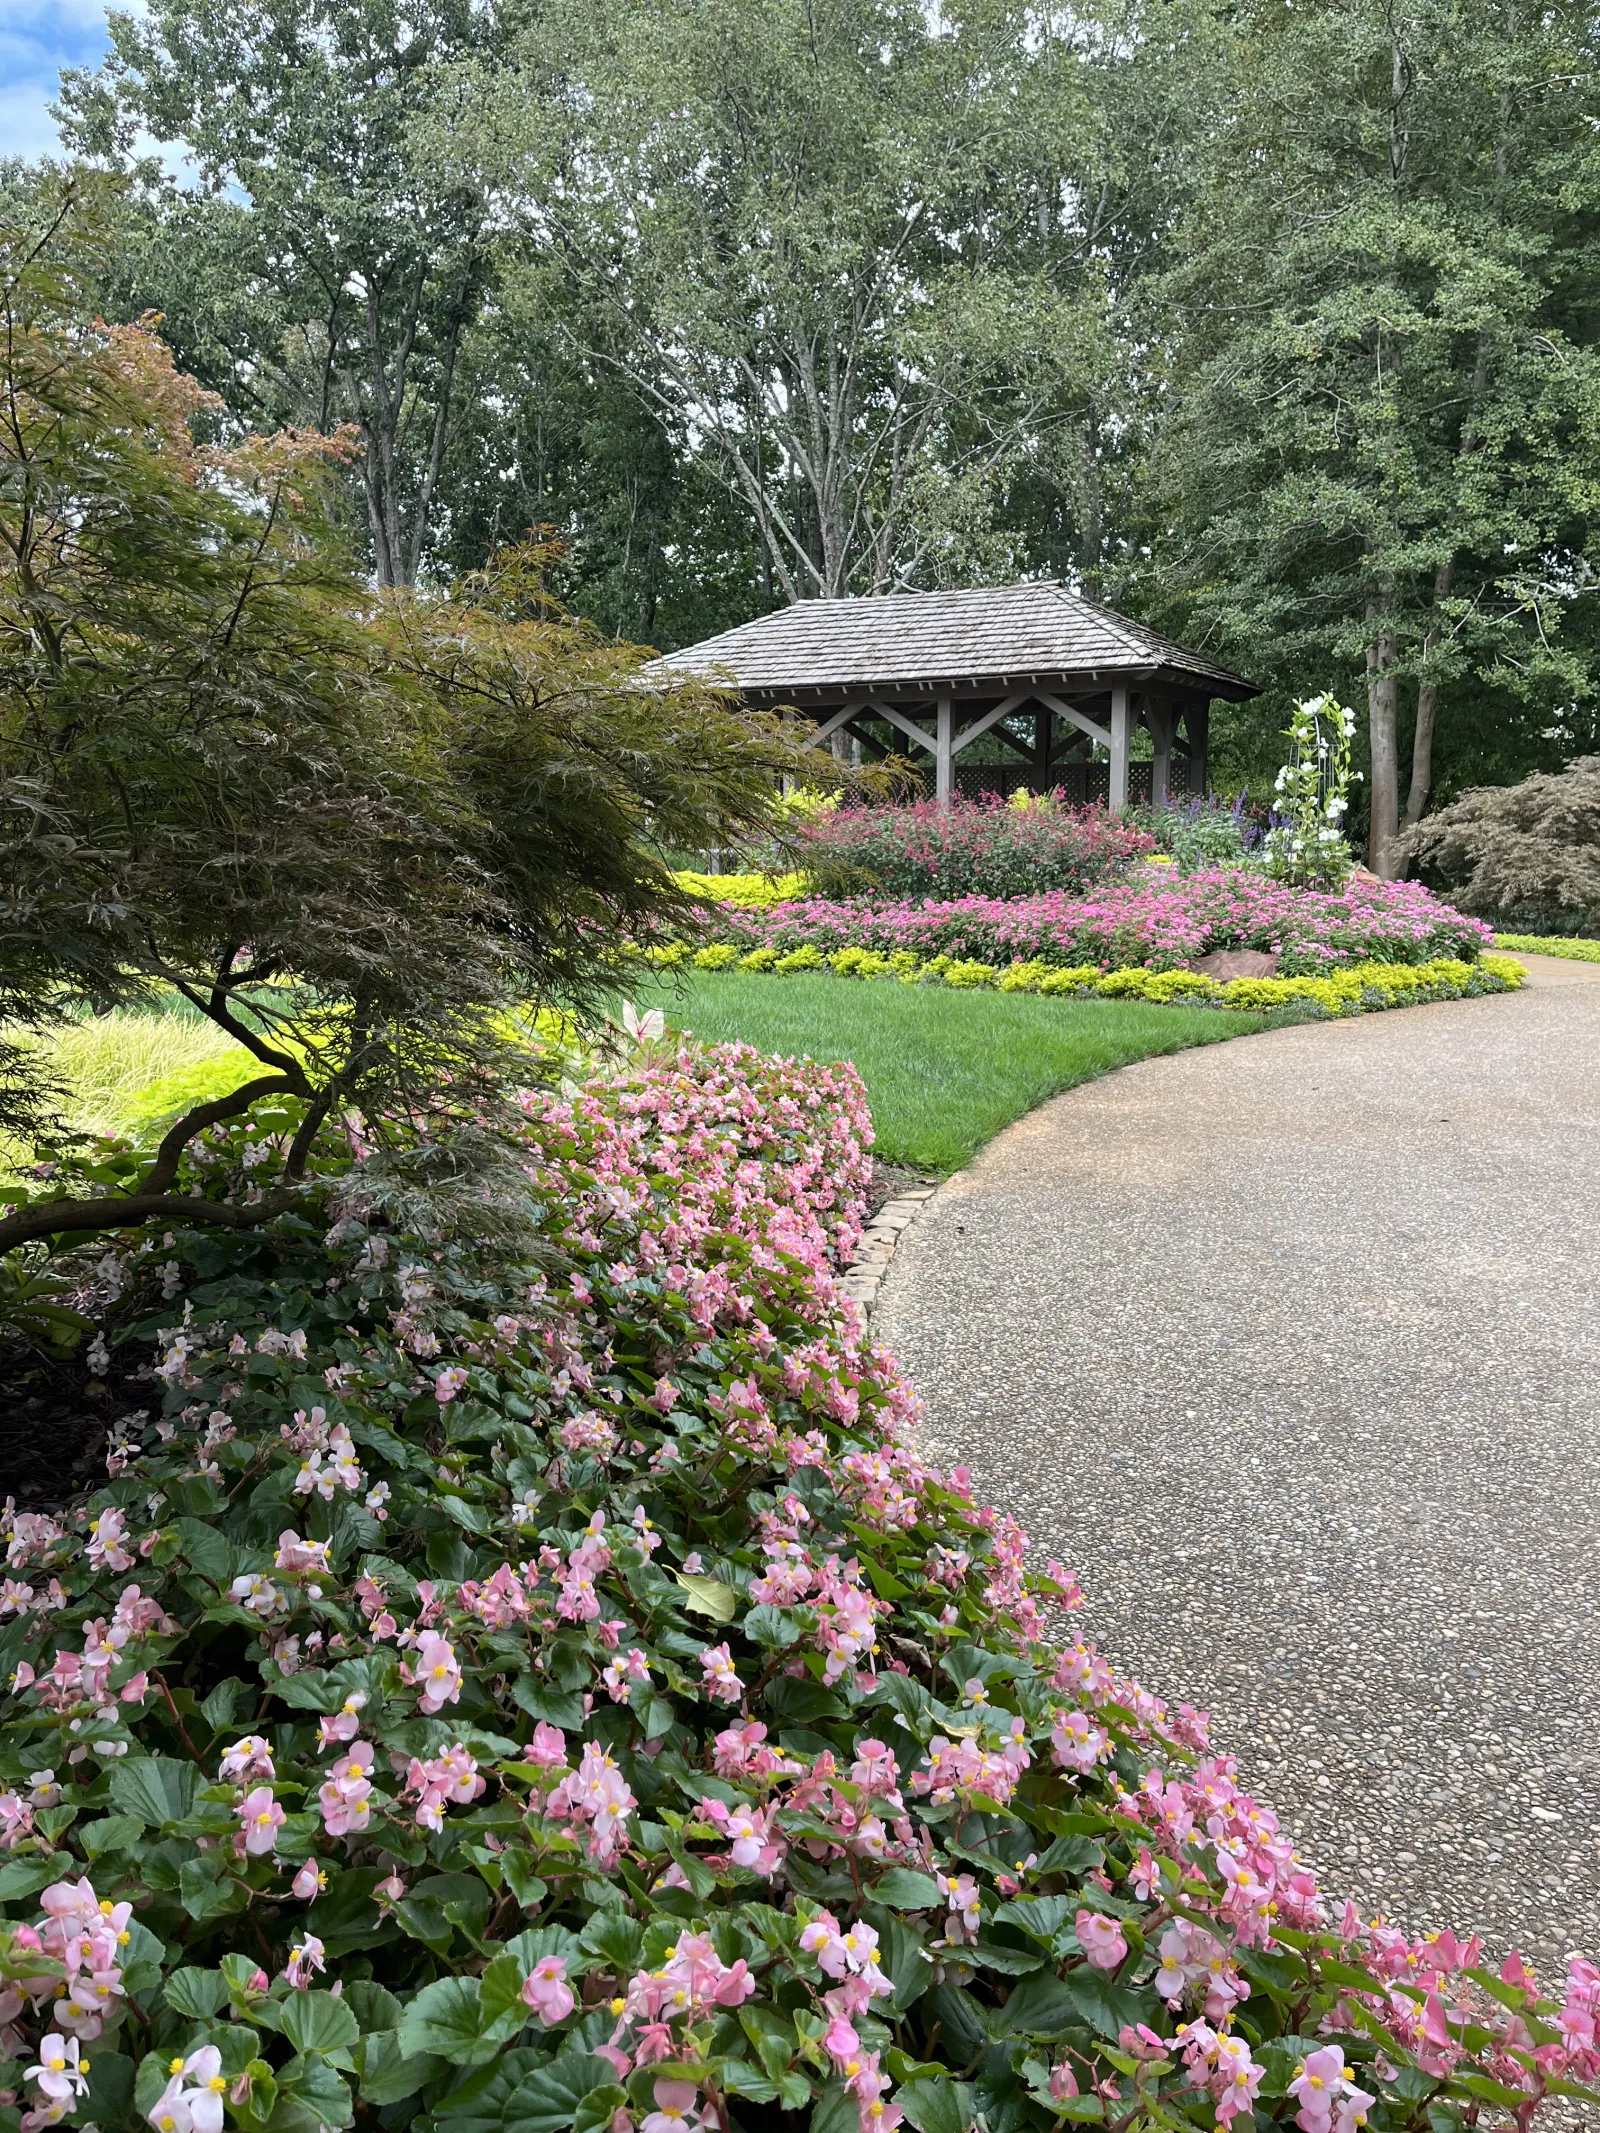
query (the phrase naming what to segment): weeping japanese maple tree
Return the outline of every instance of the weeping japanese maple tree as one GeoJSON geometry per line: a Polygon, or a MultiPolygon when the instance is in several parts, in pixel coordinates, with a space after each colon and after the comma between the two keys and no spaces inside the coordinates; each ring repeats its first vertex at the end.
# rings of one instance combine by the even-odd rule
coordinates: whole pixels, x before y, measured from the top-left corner
{"type": "Polygon", "coordinates": [[[0,1252],[42,1237],[190,1217],[247,1227],[278,1211],[329,1115],[383,1121],[491,1092],[504,1071],[504,1010],[514,1002],[588,1009],[622,977],[621,957],[686,915],[663,854],[730,842],[766,821],[793,747],[780,725],[737,716],[713,690],[642,681],[640,652],[603,642],[544,595],[537,547],[505,556],[452,592],[377,593],[353,568],[341,539],[331,469],[356,446],[351,433],[204,441],[220,431],[218,403],[176,369],[155,325],[104,326],[86,296],[99,216],[83,180],[67,184],[40,226],[0,234],[0,1132],[32,1138],[58,1121],[41,1035],[67,1016],[139,1002],[170,988],[255,1056],[255,1076],[176,1121],[151,1159],[104,1193],[12,1190],[0,1252]],[[184,1151],[209,1125],[288,1097],[299,1109],[287,1183],[277,1196],[206,1199],[174,1190],[184,1151]]]}

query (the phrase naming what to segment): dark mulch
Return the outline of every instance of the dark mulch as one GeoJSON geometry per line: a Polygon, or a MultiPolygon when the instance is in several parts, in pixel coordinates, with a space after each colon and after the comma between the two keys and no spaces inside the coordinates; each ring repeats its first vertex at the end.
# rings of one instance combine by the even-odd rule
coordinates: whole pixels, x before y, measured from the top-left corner
{"type": "Polygon", "coordinates": [[[109,1380],[90,1375],[81,1353],[63,1360],[19,1341],[0,1343],[0,1502],[10,1496],[20,1510],[55,1510],[105,1479],[105,1445],[112,1422],[137,1408],[155,1406],[151,1386],[114,1373],[109,1380]]]}
{"type": "Polygon", "coordinates": [[[938,1173],[926,1172],[910,1166],[889,1164],[874,1158],[872,1179],[868,1194],[868,1206],[865,1221],[871,1221],[888,1201],[912,1187],[938,1184],[940,1180],[938,1173]]]}

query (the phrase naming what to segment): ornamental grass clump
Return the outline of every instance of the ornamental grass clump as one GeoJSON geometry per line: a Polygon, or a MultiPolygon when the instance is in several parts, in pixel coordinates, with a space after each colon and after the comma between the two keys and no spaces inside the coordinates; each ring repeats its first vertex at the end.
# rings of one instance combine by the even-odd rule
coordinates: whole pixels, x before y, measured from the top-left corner
{"type": "MultiPolygon", "coordinates": [[[[1335,1906],[1187,1706],[1172,1711],[1073,1633],[1071,1575],[1028,1568],[1024,1532],[916,1452],[913,1395],[836,1285],[861,1229],[871,1133],[855,1073],[722,1048],[523,1104],[516,1143],[364,1155],[324,1126],[313,1150],[321,1196],[253,1231],[175,1230],[103,1257],[96,1363],[119,1406],[104,1489],[56,1514],[8,1512],[0,1891],[0,2042],[23,2133],[68,2121],[114,2133],[315,2133],[352,2124],[445,2133],[892,2132],[1093,2123],[1202,2127],[1270,2116],[1315,2133],[1525,2122],[1540,2100],[1600,2076],[1600,1971],[1574,1958],[1556,1995],[1451,1932],[1419,1938],[1335,1906]]],[[[290,1106],[214,1126],[189,1158],[195,1192],[270,1186],[297,1123],[290,1106]]]]}
{"type": "Polygon", "coordinates": [[[1075,808],[1053,795],[1018,805],[993,798],[843,808],[816,816],[805,832],[801,849],[804,866],[823,894],[863,894],[888,898],[1026,897],[1046,892],[1078,893],[1115,875],[1154,847],[1148,831],[1097,806],[1075,808]]]}

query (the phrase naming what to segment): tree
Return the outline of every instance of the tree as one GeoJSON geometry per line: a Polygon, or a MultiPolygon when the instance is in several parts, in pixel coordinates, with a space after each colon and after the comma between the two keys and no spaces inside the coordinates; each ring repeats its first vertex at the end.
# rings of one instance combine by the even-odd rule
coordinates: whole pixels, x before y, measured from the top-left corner
{"type": "Polygon", "coordinates": [[[646,944],[687,913],[662,853],[728,841],[770,819],[776,777],[797,763],[781,727],[735,715],[714,691],[647,681],[637,652],[603,644],[542,594],[533,558],[510,556],[450,597],[372,594],[333,544],[321,492],[329,465],[358,447],[353,436],[249,438],[225,450],[197,448],[191,425],[210,403],[147,328],[97,326],[78,282],[82,206],[71,188],[45,231],[7,237],[0,262],[0,620],[0,1007],[11,1030],[0,1130],[32,1133],[51,1105],[33,1036],[69,1015],[174,989],[254,1055],[262,1071],[242,1088],[179,1119],[125,1193],[20,1206],[0,1224],[0,1250],[43,1236],[189,1216],[250,1227],[283,1203],[174,1198],[170,1187],[195,1136],[267,1098],[299,1106],[286,1190],[292,1190],[323,1121],[357,1115],[380,1137],[389,1114],[426,1119],[443,1089],[455,1106],[493,1102],[506,1066],[500,1011],[519,1002],[588,1009],[622,980],[625,942],[646,944]]]}
{"type": "Polygon", "coordinates": [[[566,312],[594,364],[618,369],[658,411],[679,452],[700,456],[753,519],[774,599],[832,596],[963,576],[1004,563],[1009,546],[991,525],[995,486],[1058,411],[1063,379],[1097,328],[1092,269],[1074,230],[1067,150],[1088,128],[1078,55],[1047,13],[999,3],[929,13],[879,0],[647,0],[645,5],[552,0],[521,40],[522,71],[481,87],[485,152],[502,185],[523,199],[526,244],[563,267],[573,290],[566,312]],[[521,154],[496,164],[520,128],[521,154]]]}
{"type": "Polygon", "coordinates": [[[1560,775],[1534,774],[1514,786],[1470,791],[1404,835],[1404,856],[1418,861],[1447,884],[1455,902],[1510,929],[1519,923],[1541,932],[1600,928],[1600,755],[1572,761],[1560,775]]]}
{"type": "MultiPolygon", "coordinates": [[[[1592,23],[1574,6],[1529,11],[1514,0],[1467,12],[1428,0],[1343,0],[1309,11],[1248,4],[1228,17],[1234,91],[1196,138],[1197,184],[1176,236],[1179,258],[1150,281],[1146,305],[1170,319],[1158,381],[1169,404],[1152,456],[1154,517],[1175,537],[1144,579],[1180,627],[1210,629],[1247,671],[1266,661],[1274,679],[1366,683],[1372,864],[1391,873],[1401,809],[1401,692],[1414,704],[1407,819],[1418,819],[1433,787],[1435,734],[1441,706],[1487,690],[1545,724],[1589,690],[1589,660],[1570,608],[1594,581],[1585,546],[1600,460],[1593,329],[1574,284],[1587,234],[1593,151],[1586,101],[1593,76],[1592,23]]],[[[1190,12],[1174,7],[1155,36],[1181,37],[1190,12]]]]}
{"type": "Polygon", "coordinates": [[[192,159],[202,190],[180,190],[148,159],[138,166],[150,209],[140,261],[148,302],[165,309],[175,300],[185,356],[255,423],[292,422],[326,431],[345,419],[358,424],[365,449],[357,462],[377,580],[386,587],[414,583],[430,551],[462,351],[492,274],[494,221],[488,196],[445,150],[457,106],[456,71],[469,57],[493,62],[509,34],[513,10],[462,0],[242,0],[160,0],[144,14],[111,16],[112,55],[101,75],[63,77],[67,137],[83,151],[125,165],[140,129],[192,159]]]}

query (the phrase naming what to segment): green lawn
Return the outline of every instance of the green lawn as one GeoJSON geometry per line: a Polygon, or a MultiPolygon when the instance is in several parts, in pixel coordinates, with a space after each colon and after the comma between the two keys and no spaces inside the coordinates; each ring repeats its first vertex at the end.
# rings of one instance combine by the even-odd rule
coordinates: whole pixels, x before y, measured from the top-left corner
{"type": "Polygon", "coordinates": [[[638,1004],[664,1007],[670,1024],[708,1041],[742,1040],[770,1053],[853,1061],[866,1083],[877,1133],[876,1152],[882,1160],[946,1173],[960,1167],[995,1133],[1049,1096],[1132,1061],[1263,1029],[1268,1020],[1260,1015],[1122,1002],[1055,1001],[1011,994],[800,975],[785,978],[739,973],[686,973],[665,979],[638,1004]]]}

